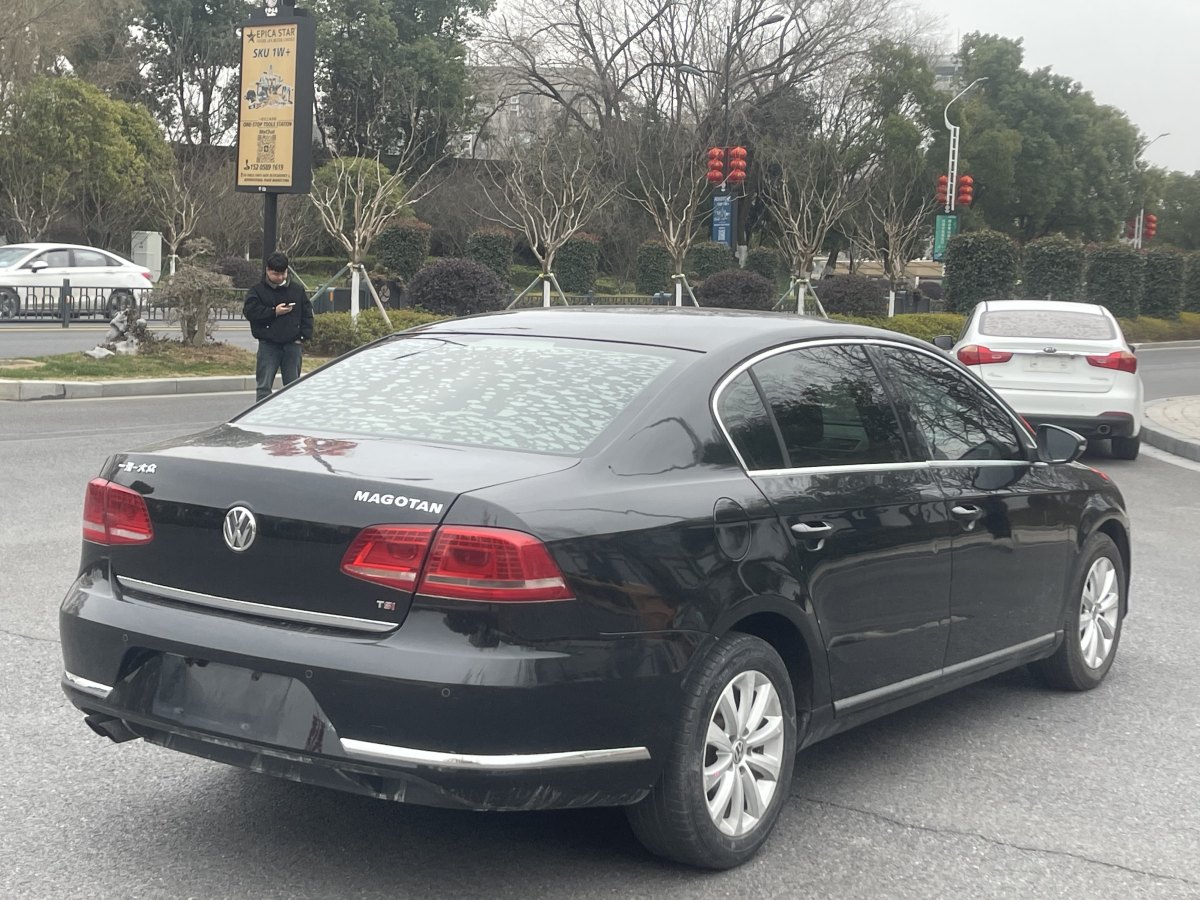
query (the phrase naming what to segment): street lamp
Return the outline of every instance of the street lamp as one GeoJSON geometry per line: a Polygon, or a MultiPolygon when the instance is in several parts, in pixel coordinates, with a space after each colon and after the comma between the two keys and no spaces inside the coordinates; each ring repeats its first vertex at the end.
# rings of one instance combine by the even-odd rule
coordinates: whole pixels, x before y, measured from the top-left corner
{"type": "MultiPolygon", "coordinates": [[[[1145,223],[1144,190],[1140,207],[1139,213],[1136,219],[1133,240],[1133,247],[1140,250],[1142,246],[1145,223]]],[[[1170,135],[1170,133],[1161,133],[1141,147],[1135,158],[1135,164],[1149,148],[1149,147],[1162,138],[1170,135]]]]}
{"type": "Polygon", "coordinates": [[[985,76],[975,80],[951,99],[946,105],[944,112],[944,119],[946,126],[950,133],[950,141],[947,173],[948,177],[948,188],[945,209],[946,213],[953,213],[955,209],[957,185],[957,172],[959,153],[959,137],[960,127],[952,124],[948,117],[950,106],[979,84],[989,79],[985,76]]]}

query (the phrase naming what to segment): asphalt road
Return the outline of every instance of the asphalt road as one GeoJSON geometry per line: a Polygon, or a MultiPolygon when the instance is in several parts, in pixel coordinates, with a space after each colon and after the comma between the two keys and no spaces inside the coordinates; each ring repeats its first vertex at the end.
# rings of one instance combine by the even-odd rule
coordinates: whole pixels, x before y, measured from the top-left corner
{"type": "Polygon", "coordinates": [[[859,728],[803,752],[779,828],[761,856],[743,869],[714,875],[662,864],[639,849],[617,810],[516,814],[474,814],[401,806],[275,780],[134,742],[117,746],[92,734],[60,692],[55,610],[77,567],[83,487],[108,453],[215,423],[251,402],[250,394],[0,404],[0,448],[6,471],[0,486],[0,860],[0,897],[43,898],[596,898],[631,897],[712,898],[1187,898],[1200,898],[1200,767],[1196,763],[1200,699],[1195,598],[1197,535],[1200,531],[1200,464],[1176,465],[1152,449],[1134,463],[1094,457],[1125,491],[1135,524],[1131,611],[1115,668],[1102,688],[1080,696],[1038,689],[1023,671],[1009,673],[859,728]]]}

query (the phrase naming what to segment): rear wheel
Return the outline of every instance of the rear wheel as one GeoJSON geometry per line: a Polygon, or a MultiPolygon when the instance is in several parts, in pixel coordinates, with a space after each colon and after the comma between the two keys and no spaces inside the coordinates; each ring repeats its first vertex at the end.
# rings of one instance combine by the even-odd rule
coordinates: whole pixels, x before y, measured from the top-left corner
{"type": "Polygon", "coordinates": [[[134,305],[134,298],[131,292],[122,290],[118,290],[111,293],[106,304],[104,314],[106,318],[110,320],[123,310],[134,305]]]}
{"type": "Polygon", "coordinates": [[[644,800],[626,810],[636,836],[652,853],[694,866],[716,869],[730,868],[749,860],[766,842],[787,797],[797,746],[795,703],[789,673],[776,651],[760,638],[735,632],[723,638],[703,661],[686,689],[680,726],[661,779],[644,800]]]}
{"type": "Polygon", "coordinates": [[[1072,593],[1063,627],[1065,639],[1052,657],[1030,664],[1032,673],[1046,685],[1063,690],[1082,691],[1097,687],[1104,679],[1112,665],[1118,648],[1126,605],[1126,578],[1123,560],[1115,544],[1106,534],[1094,534],[1087,542],[1079,572],[1072,584],[1072,593]]]}
{"type": "Polygon", "coordinates": [[[1115,437],[1111,438],[1111,453],[1114,458],[1125,460],[1133,460],[1138,457],[1140,449],[1140,435],[1132,437],[1115,437]]]}
{"type": "Polygon", "coordinates": [[[9,320],[17,317],[20,306],[19,299],[16,293],[10,289],[0,289],[0,320],[9,320]]]}

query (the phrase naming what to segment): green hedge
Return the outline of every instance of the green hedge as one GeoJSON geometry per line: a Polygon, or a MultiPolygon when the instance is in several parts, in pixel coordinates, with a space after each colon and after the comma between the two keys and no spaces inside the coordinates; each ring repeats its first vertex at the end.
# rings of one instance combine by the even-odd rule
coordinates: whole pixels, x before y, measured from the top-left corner
{"type": "Polygon", "coordinates": [[[376,308],[362,311],[356,324],[348,312],[323,313],[314,316],[314,333],[311,341],[306,342],[306,352],[318,356],[339,356],[355,348],[385,335],[439,319],[443,317],[415,310],[389,310],[387,322],[376,308]]]}
{"type": "Polygon", "coordinates": [[[879,281],[855,274],[844,274],[822,279],[815,286],[819,298],[827,313],[851,316],[878,317],[886,317],[888,304],[887,286],[879,281]]]}
{"type": "Polygon", "coordinates": [[[1141,316],[1135,319],[1121,319],[1120,323],[1126,339],[1133,343],[1144,342],[1191,340],[1200,340],[1200,313],[1192,312],[1183,312],[1177,320],[1172,320],[1141,316]]]}
{"type": "Polygon", "coordinates": [[[690,279],[702,281],[718,273],[739,268],[737,259],[726,244],[712,241],[703,241],[695,244],[689,249],[685,259],[685,271],[690,279]]]}
{"type": "Polygon", "coordinates": [[[1082,297],[1085,256],[1083,245],[1060,234],[1033,240],[1024,247],[1023,258],[1022,295],[1028,298],[1075,301],[1082,297]]]}
{"type": "Polygon", "coordinates": [[[1144,257],[1130,246],[1117,242],[1090,247],[1086,259],[1086,287],[1085,294],[1090,301],[1104,306],[1118,318],[1133,318],[1139,314],[1144,286],[1144,257]]]}
{"type": "Polygon", "coordinates": [[[1164,319],[1176,319],[1182,310],[1185,278],[1185,257],[1176,251],[1155,249],[1145,253],[1144,286],[1139,314],[1164,319]]]}
{"type": "Polygon", "coordinates": [[[666,290],[672,285],[672,262],[670,254],[662,242],[650,240],[640,244],[637,254],[637,264],[636,287],[639,293],[650,294],[666,290]]]}
{"type": "Polygon", "coordinates": [[[584,294],[594,290],[598,274],[600,240],[595,234],[579,233],[570,238],[556,253],[554,261],[554,274],[563,293],[584,294]]]}
{"type": "Polygon", "coordinates": [[[468,237],[466,247],[466,257],[485,266],[495,273],[506,285],[510,278],[515,240],[513,233],[505,228],[491,227],[472,232],[468,237]]]}
{"type": "Polygon", "coordinates": [[[830,318],[857,324],[866,325],[902,333],[919,339],[932,342],[933,338],[940,335],[951,335],[957,339],[965,322],[965,315],[954,313],[921,313],[898,315],[891,318],[881,317],[856,317],[835,315],[830,318]]]}
{"type": "Polygon", "coordinates": [[[719,272],[708,277],[696,287],[695,291],[698,302],[703,306],[748,310],[770,310],[774,304],[773,287],[770,281],[756,273],[737,269],[719,272]]]}
{"type": "Polygon", "coordinates": [[[959,234],[948,242],[945,264],[945,299],[947,310],[955,312],[966,312],[981,300],[1009,298],[1012,294],[1018,275],[1018,255],[1016,243],[1000,232],[984,230],[959,234]]]}
{"type": "Polygon", "coordinates": [[[412,305],[428,312],[446,316],[461,316],[502,309],[509,290],[489,268],[472,260],[456,258],[445,258],[436,260],[418,271],[407,285],[407,295],[412,305]]]}
{"type": "Polygon", "coordinates": [[[390,275],[397,276],[408,282],[425,263],[429,253],[432,227],[428,224],[414,220],[391,227],[379,234],[374,243],[374,250],[378,265],[384,268],[390,275]]]}
{"type": "Polygon", "coordinates": [[[1184,312],[1200,312],[1200,252],[1194,252],[1187,255],[1186,262],[1183,308],[1184,312]]]}
{"type": "Polygon", "coordinates": [[[784,261],[783,256],[777,249],[765,247],[755,247],[748,252],[745,263],[745,269],[755,272],[769,279],[773,284],[779,281],[784,272],[784,261]]]}

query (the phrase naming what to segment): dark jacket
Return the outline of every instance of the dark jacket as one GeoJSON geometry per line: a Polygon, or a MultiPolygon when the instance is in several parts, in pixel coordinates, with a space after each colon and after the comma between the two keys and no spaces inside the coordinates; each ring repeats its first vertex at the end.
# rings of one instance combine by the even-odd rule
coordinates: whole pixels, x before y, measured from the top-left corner
{"type": "Polygon", "coordinates": [[[243,315],[251,324],[251,332],[256,339],[281,344],[311,340],[314,320],[312,305],[303,288],[296,282],[289,278],[284,285],[277,287],[268,282],[265,277],[249,291],[244,302],[243,315]],[[282,302],[291,302],[296,304],[288,314],[276,315],[275,307],[282,302]]]}

